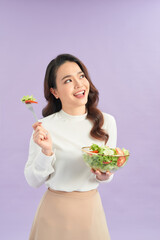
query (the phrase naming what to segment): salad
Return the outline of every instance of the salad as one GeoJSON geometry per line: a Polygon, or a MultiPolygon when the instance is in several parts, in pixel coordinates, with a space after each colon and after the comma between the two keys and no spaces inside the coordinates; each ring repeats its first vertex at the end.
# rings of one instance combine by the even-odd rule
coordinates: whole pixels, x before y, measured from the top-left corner
{"type": "Polygon", "coordinates": [[[101,170],[99,171],[104,172],[108,171],[113,172],[124,166],[128,160],[130,153],[129,155],[129,150],[128,150],[124,148],[121,149],[117,147],[115,148],[111,148],[107,146],[98,146],[97,144],[93,144],[89,147],[84,147],[82,148],[83,154],[83,158],[87,165],[92,168],[96,170],[101,170]]]}
{"type": "Polygon", "coordinates": [[[23,97],[21,100],[22,102],[27,103],[38,103],[34,97],[33,96],[33,95],[30,96],[28,95],[24,96],[23,97]]]}

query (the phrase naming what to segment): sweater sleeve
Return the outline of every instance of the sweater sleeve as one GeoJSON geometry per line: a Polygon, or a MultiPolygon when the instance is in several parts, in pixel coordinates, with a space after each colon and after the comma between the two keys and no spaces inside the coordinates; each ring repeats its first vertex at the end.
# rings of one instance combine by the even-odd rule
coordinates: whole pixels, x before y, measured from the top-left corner
{"type": "MultiPolygon", "coordinates": [[[[107,145],[112,148],[115,148],[117,143],[117,127],[115,118],[111,115],[107,115],[109,116],[108,120],[106,117],[105,119],[105,114],[104,117],[104,128],[107,132],[109,135],[109,141],[108,139],[107,145]]],[[[97,181],[101,183],[107,182],[105,183],[107,183],[111,181],[113,179],[114,175],[113,173],[109,178],[109,179],[103,181],[99,180],[96,178],[97,181]]]]}
{"type": "Polygon", "coordinates": [[[53,153],[54,152],[52,156],[46,156],[46,155],[42,153],[41,149],[33,140],[33,133],[30,140],[29,151],[29,153],[28,160],[25,165],[24,172],[25,177],[29,185],[36,188],[40,186],[49,178],[50,174],[54,173],[55,170],[54,170],[53,166],[56,160],[56,156],[55,153],[56,149],[53,150],[53,153]]]}

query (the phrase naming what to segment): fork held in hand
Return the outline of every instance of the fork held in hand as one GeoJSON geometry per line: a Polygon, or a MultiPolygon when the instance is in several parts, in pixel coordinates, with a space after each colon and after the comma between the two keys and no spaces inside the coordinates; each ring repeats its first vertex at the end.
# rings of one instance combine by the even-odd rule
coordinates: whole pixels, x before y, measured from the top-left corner
{"type": "Polygon", "coordinates": [[[34,117],[37,123],[38,121],[38,119],[33,108],[32,104],[26,104],[28,103],[25,104],[28,109],[32,112],[34,117]]]}

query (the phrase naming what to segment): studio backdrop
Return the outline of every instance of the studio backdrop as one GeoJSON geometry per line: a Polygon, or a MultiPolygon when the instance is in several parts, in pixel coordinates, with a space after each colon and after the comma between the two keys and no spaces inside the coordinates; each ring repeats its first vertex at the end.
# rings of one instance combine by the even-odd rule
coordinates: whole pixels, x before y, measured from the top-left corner
{"type": "Polygon", "coordinates": [[[101,196],[110,233],[112,240],[149,240],[153,239],[158,240],[160,235],[160,195],[159,130],[160,114],[159,110],[160,96],[159,92],[160,66],[160,1],[152,0],[145,1],[141,0],[137,1],[119,0],[115,1],[105,0],[83,0],[79,1],[67,0],[45,0],[26,1],[14,0],[0,0],[0,90],[0,132],[1,164],[0,183],[1,189],[0,206],[1,224],[0,235],[2,240],[27,240],[37,206],[46,189],[45,186],[35,189],[29,186],[24,177],[24,167],[28,157],[29,140],[32,133],[33,116],[25,107],[20,100],[25,94],[34,95],[38,101],[35,109],[38,119],[42,118],[42,109],[46,104],[43,92],[43,84],[46,67],[51,60],[61,53],[70,53],[81,59],[88,69],[91,79],[99,91],[99,109],[114,116],[117,124],[118,136],[117,147],[124,147],[130,150],[131,155],[125,167],[117,172],[111,183],[101,183],[98,189],[101,196]]]}

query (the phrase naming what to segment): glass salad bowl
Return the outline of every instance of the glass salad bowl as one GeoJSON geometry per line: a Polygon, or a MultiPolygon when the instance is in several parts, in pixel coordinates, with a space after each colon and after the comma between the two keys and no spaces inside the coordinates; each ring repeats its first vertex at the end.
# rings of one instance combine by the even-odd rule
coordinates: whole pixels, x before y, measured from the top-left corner
{"type": "Polygon", "coordinates": [[[95,169],[93,170],[98,170],[102,172],[111,171],[109,172],[114,172],[123,167],[127,162],[130,155],[129,151],[124,148],[121,149],[117,147],[115,148],[111,148],[107,146],[99,146],[95,144],[93,144],[89,147],[82,147],[83,157],[83,158],[88,167],[95,169]]]}

